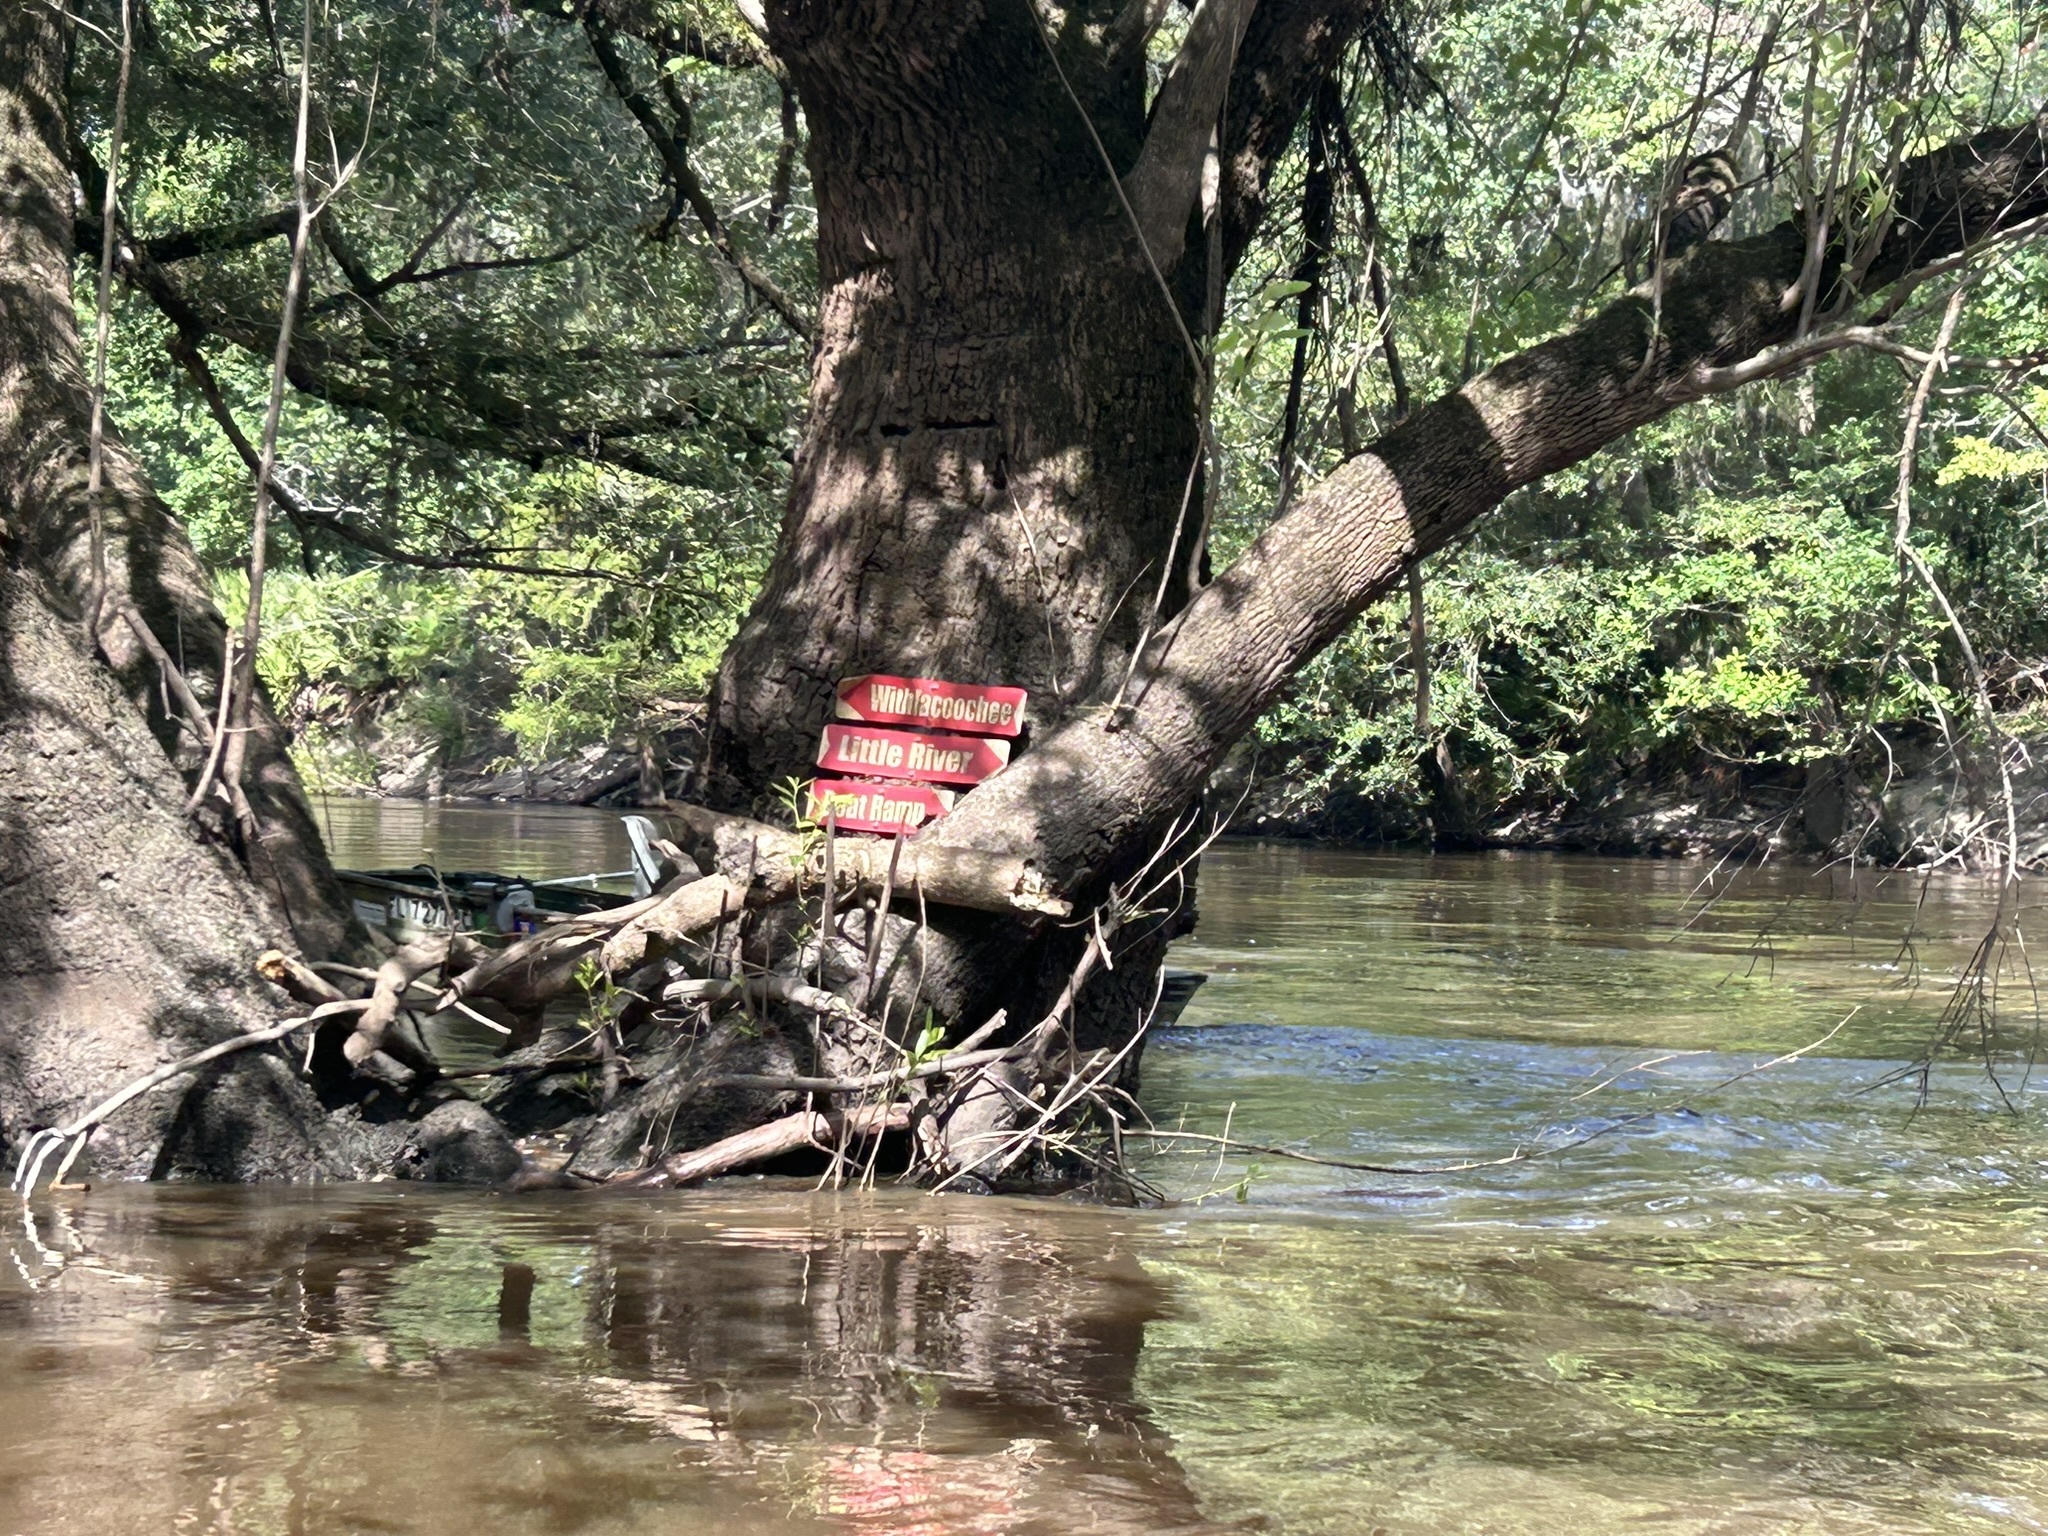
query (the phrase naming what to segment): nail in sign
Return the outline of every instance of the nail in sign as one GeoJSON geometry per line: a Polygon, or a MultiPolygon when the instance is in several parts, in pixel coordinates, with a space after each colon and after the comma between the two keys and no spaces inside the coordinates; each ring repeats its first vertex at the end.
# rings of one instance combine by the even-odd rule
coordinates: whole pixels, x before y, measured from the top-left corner
{"type": "Polygon", "coordinates": [[[919,784],[896,784],[850,780],[817,780],[811,785],[808,819],[822,824],[829,810],[833,817],[835,830],[890,834],[914,831],[951,809],[955,796],[950,792],[919,784]]]}
{"type": "Polygon", "coordinates": [[[825,725],[817,758],[817,767],[836,772],[867,777],[973,785],[988,777],[1009,762],[1009,742],[977,737],[935,734],[835,723],[825,725]]]}
{"type": "Polygon", "coordinates": [[[921,678],[869,675],[840,680],[835,714],[842,719],[878,724],[900,724],[1006,737],[1017,737],[1024,723],[1026,689],[1008,686],[959,684],[921,678]]]}

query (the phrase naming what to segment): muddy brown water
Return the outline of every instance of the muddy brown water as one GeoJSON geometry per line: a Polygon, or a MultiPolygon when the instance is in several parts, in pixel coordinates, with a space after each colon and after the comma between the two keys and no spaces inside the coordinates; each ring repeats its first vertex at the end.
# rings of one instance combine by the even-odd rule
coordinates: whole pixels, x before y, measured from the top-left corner
{"type": "MultiPolygon", "coordinates": [[[[2048,1273],[2042,1270],[2048,1143],[2019,1061],[2003,1073],[2019,1114],[1967,1063],[1944,1070],[1925,1109],[1880,1081],[1923,1042],[1989,906],[1982,886],[1773,870],[1745,875],[1703,914],[1699,866],[1562,858],[1385,856],[1235,844],[1207,858],[1201,931],[1178,958],[1214,978],[1145,1058],[1144,1102],[1161,1124],[1371,1162],[1430,1165],[1544,1154],[1460,1172],[1374,1175],[1178,1143],[1146,1164],[1176,1203],[1138,1212],[886,1191],[835,1195],[763,1179],[653,1196],[500,1196],[385,1185],[285,1191],[123,1186],[41,1200],[11,1223],[0,1279],[0,1532],[1015,1532],[1227,1530],[1418,1533],[2006,1532],[2048,1529],[2048,1273]]],[[[430,842],[443,862],[549,874],[625,865],[604,814],[334,803],[332,832],[344,862],[410,864],[430,842]]],[[[2001,1002],[2010,1029],[2029,1028],[2031,1000],[2010,972],[2001,1002]]]]}

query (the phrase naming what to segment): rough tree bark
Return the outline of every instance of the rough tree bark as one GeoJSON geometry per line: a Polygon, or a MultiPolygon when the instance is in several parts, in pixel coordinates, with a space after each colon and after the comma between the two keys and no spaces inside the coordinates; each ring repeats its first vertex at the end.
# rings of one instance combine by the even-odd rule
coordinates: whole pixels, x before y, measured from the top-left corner
{"type": "MultiPolygon", "coordinates": [[[[57,7],[0,5],[0,811],[0,1146],[10,1151],[28,1128],[58,1120],[160,1061],[277,1019],[280,999],[255,977],[254,958],[288,932],[315,955],[334,951],[346,938],[347,914],[268,707],[258,712],[245,784],[265,834],[246,867],[220,837],[199,838],[183,811],[196,754],[163,678],[125,614],[131,607],[176,659],[203,706],[217,698],[226,631],[194,552],[129,453],[108,434],[102,507],[105,588],[96,605],[87,475],[90,394],[73,311],[72,180],[68,166],[65,88],[69,41],[57,7]],[[84,632],[97,605],[97,634],[84,632]]],[[[97,1166],[128,1175],[186,1172],[218,1177],[305,1177],[360,1167],[282,1053],[215,1071],[110,1126],[97,1147],[97,1166]]]]}
{"type": "MultiPolygon", "coordinates": [[[[1030,687],[1033,736],[1041,740],[1115,694],[1149,622],[1162,568],[1172,571],[1159,618],[1177,612],[1201,515],[1199,369],[1193,354],[1212,243],[1197,234],[1202,164],[1229,85],[1218,246],[1233,264],[1258,223],[1267,177],[1315,86],[1378,7],[1367,0],[1207,0],[1147,119],[1142,6],[1080,2],[1040,26],[1026,0],[915,8],[787,2],[767,8],[767,38],[804,106],[819,217],[820,304],[808,423],[774,565],[718,676],[699,795],[717,806],[761,812],[784,777],[808,774],[837,679],[874,670],[1030,687]]],[[[1081,941],[1000,918],[944,916],[923,942],[916,974],[920,996],[946,1014],[1034,1016],[1061,984],[1081,941]]],[[[1172,921],[1134,964],[1102,978],[1090,1008],[1135,1017],[1172,921]]]]}
{"type": "MultiPolygon", "coordinates": [[[[1301,500],[1244,558],[1181,607],[1174,596],[1120,706],[1112,707],[1161,560],[1185,558],[1168,547],[1195,443],[1196,373],[1101,164],[1020,0],[914,10],[782,0],[766,9],[767,42],[787,66],[810,121],[824,294],[808,430],[771,577],[719,674],[706,793],[723,804],[758,802],[773,779],[805,771],[837,677],[876,669],[1032,686],[1038,720],[1024,752],[922,840],[1025,858],[1056,890],[1085,903],[1143,858],[1291,676],[1406,570],[1519,487],[1567,465],[1713,387],[1705,375],[1786,340],[1798,321],[1782,298],[1801,272],[1803,228],[1793,223],[1751,241],[1701,245],[1664,269],[1661,314],[1646,289],[1420,410],[1301,500]]],[[[1194,182],[1159,156],[1201,148],[1222,102],[1167,88],[1142,125],[1112,19],[1142,9],[1081,5],[1060,14],[1058,52],[1137,208],[1184,313],[1194,315],[1210,241],[1183,237],[1195,212],[1159,190],[1194,182]]],[[[1259,225],[1268,176],[1310,96],[1377,8],[1331,0],[1260,0],[1242,23],[1223,127],[1222,252],[1233,262],[1259,225]]],[[[1897,225],[1865,289],[2043,208],[2041,126],[2031,124],[1957,145],[1906,166],[1897,225]]],[[[1019,1020],[1035,1017],[1076,946],[1002,919],[947,920],[920,983],[925,1002],[968,1021],[1001,1003],[1019,1020]]],[[[1126,1016],[1159,946],[1099,982],[1126,1016]]],[[[1232,37],[1243,7],[1215,0],[1219,22],[1189,37],[1232,37]]],[[[1186,80],[1219,77],[1195,59],[1186,80]]]]}
{"type": "MultiPolygon", "coordinates": [[[[718,676],[709,792],[736,809],[756,808],[772,782],[809,771],[838,678],[875,669],[1011,682],[1032,689],[1034,727],[1044,730],[1121,674],[1150,599],[1140,575],[1162,557],[1196,453],[1194,365],[1151,276],[1133,255],[1131,231],[1081,120],[1065,96],[1024,4],[906,8],[872,31],[853,6],[779,6],[770,33],[805,108],[819,224],[820,307],[808,422],[776,561],[718,676]]],[[[1128,112],[1103,115],[1106,135],[1129,138],[1128,112]]]]}

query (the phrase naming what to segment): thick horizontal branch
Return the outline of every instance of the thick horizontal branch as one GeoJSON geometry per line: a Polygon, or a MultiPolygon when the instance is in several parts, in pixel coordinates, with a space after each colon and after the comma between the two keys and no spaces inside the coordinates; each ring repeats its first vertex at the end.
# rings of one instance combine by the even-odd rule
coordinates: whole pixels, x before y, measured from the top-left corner
{"type": "MultiPolygon", "coordinates": [[[[233,223],[196,229],[171,231],[153,236],[133,237],[136,244],[156,263],[168,265],[199,257],[250,248],[273,239],[288,238],[296,227],[297,209],[288,208],[233,223]]],[[[97,248],[102,240],[100,220],[84,215],[74,223],[74,237],[80,250],[97,248]]]]}
{"type": "MultiPolygon", "coordinates": [[[[1741,377],[1739,366],[1795,339],[1807,231],[1792,221],[1754,239],[1703,243],[1661,272],[1662,310],[1647,287],[1631,293],[1576,328],[1516,355],[1417,412],[1307,493],[1164,630],[1145,653],[1129,708],[1083,712],[970,795],[925,835],[932,843],[1029,857],[1055,890],[1069,895],[1107,877],[1195,798],[1224,751],[1245,733],[1302,668],[1372,602],[1396,588],[1411,563],[1448,543],[1517,488],[1579,462],[1636,428],[1741,377]]],[[[1876,293],[2048,214],[2048,113],[2016,127],[1984,132],[1901,165],[1892,220],[1868,268],[1863,290],[1876,293]]],[[[1844,251],[1838,238],[1821,268],[1823,313],[1837,304],[1844,251]]]]}
{"type": "MultiPolygon", "coordinates": [[[[916,894],[931,903],[1004,913],[1067,918],[1072,905],[1052,891],[1031,860],[935,843],[927,835],[903,840],[899,854],[892,838],[841,835],[831,839],[832,869],[837,885],[844,891],[877,892],[890,882],[891,861],[896,860],[893,888],[899,900],[916,894]]],[[[823,884],[826,848],[822,834],[807,836],[692,805],[672,805],[667,812],[687,828],[685,845],[698,860],[750,885],[754,900],[780,900],[794,890],[799,878],[823,884]]]]}

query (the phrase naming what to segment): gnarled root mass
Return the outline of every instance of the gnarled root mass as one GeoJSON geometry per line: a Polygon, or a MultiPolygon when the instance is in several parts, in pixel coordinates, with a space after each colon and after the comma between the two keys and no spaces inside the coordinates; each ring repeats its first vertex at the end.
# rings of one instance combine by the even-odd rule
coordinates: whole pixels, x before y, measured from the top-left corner
{"type": "Polygon", "coordinates": [[[402,1174],[514,1185],[676,1187],[752,1166],[813,1167],[834,1182],[873,1180],[881,1170],[942,1189],[1042,1188],[1087,1183],[1118,1199],[1136,1191],[1119,1158],[1129,1079],[1152,1007],[1130,1020],[1115,1048],[1079,1049],[1074,1024],[1088,984],[1114,967],[1124,937],[1157,928],[1178,869],[1118,889],[1082,922],[1019,861],[952,850],[933,857],[913,843],[793,832],[693,808],[675,811],[681,843],[660,843],[671,877],[649,897],[600,913],[555,920],[501,948],[468,934],[434,936],[390,953],[376,969],[302,961],[275,949],[257,961],[257,972],[305,1011],[140,1077],[71,1123],[41,1134],[17,1164],[16,1187],[29,1193],[47,1173],[61,1180],[97,1126],[126,1103],[200,1066],[259,1047],[288,1051],[324,1102],[411,1123],[396,1152],[402,1174]],[[947,1030],[920,999],[925,934],[921,917],[934,904],[998,912],[1032,925],[1068,922],[1080,954],[1044,1016],[1014,1024],[1002,1012],[972,1028],[947,1030]]]}

